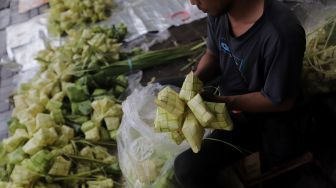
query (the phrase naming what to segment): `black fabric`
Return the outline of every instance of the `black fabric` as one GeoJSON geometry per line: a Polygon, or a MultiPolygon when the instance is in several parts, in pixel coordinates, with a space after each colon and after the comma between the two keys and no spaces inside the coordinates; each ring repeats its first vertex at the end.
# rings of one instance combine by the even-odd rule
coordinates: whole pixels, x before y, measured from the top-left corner
{"type": "MultiPolygon", "coordinates": [[[[221,180],[221,171],[223,171],[233,163],[245,156],[247,153],[241,153],[227,144],[211,140],[204,139],[202,145],[200,152],[196,154],[190,149],[182,153],[176,158],[174,166],[176,180],[182,188],[201,188],[214,187],[218,188],[222,187],[226,187],[221,180]]],[[[256,146],[260,145],[260,139],[258,129],[254,129],[253,126],[246,126],[249,124],[247,119],[241,116],[232,115],[232,119],[235,126],[234,131],[215,130],[207,137],[210,138],[221,140],[242,148],[252,150],[257,150],[256,146]]]]}
{"type": "Polygon", "coordinates": [[[221,172],[246,155],[246,151],[251,152],[259,151],[261,156],[261,167],[264,172],[275,166],[291,160],[305,152],[307,148],[305,144],[304,137],[305,126],[307,122],[303,118],[295,116],[301,112],[286,112],[282,113],[244,114],[231,114],[232,119],[235,126],[233,131],[216,130],[208,137],[225,141],[241,148],[244,153],[240,153],[231,147],[225,144],[211,140],[204,139],[200,152],[196,154],[189,149],[177,157],[175,161],[175,174],[177,181],[184,187],[197,187],[202,188],[209,187],[225,187],[221,181],[221,172]]]}
{"type": "Polygon", "coordinates": [[[207,45],[209,49],[219,56],[219,60],[221,73],[220,91],[222,95],[235,95],[253,92],[260,91],[275,104],[279,104],[286,98],[297,96],[299,90],[300,78],[305,47],[305,32],[297,19],[292,12],[279,2],[275,0],[265,0],[265,10],[263,16],[245,33],[241,36],[237,37],[233,37],[231,32],[230,23],[227,14],[217,17],[208,16],[208,34],[207,45]]]}

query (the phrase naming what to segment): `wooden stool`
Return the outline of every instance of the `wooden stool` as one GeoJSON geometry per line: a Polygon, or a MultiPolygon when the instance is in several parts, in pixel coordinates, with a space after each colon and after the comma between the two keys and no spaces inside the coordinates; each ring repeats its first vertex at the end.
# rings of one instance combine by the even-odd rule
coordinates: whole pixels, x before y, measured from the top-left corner
{"type": "Polygon", "coordinates": [[[259,184],[265,181],[273,178],[282,174],[290,171],[311,162],[313,162],[313,157],[312,153],[308,152],[305,153],[299,157],[288,162],[275,167],[268,171],[261,174],[260,163],[259,154],[258,152],[250,155],[243,159],[236,165],[236,169],[238,170],[238,175],[241,181],[244,185],[246,187],[251,187],[259,184]]]}

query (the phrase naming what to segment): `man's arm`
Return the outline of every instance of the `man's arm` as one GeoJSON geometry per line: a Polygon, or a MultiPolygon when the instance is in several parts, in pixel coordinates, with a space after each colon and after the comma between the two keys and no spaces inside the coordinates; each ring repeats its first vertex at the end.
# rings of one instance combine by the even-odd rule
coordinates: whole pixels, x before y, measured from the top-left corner
{"type": "Polygon", "coordinates": [[[244,95],[226,96],[203,96],[205,100],[209,100],[209,101],[226,103],[228,109],[232,110],[248,112],[279,112],[286,111],[290,110],[293,106],[295,99],[288,99],[279,104],[273,104],[268,98],[261,94],[261,92],[252,92],[254,93],[242,94],[244,95]]]}
{"type": "Polygon", "coordinates": [[[206,52],[201,59],[197,67],[196,71],[193,73],[205,83],[212,80],[216,78],[216,77],[219,73],[219,69],[220,71],[218,60],[219,62],[217,55],[212,52],[211,50],[207,49],[206,52]]]}
{"type": "MultiPolygon", "coordinates": [[[[281,103],[276,105],[271,102],[268,98],[261,94],[261,92],[254,92],[250,93],[241,95],[229,96],[220,96],[208,95],[204,94],[203,96],[205,100],[216,102],[222,102],[226,104],[230,110],[233,110],[249,112],[277,112],[286,111],[291,109],[294,103],[295,99],[291,99],[285,100],[281,103]]],[[[205,83],[215,78],[218,74],[220,69],[219,67],[218,58],[211,50],[207,49],[206,53],[201,59],[197,67],[197,69],[194,73],[205,83]]]]}

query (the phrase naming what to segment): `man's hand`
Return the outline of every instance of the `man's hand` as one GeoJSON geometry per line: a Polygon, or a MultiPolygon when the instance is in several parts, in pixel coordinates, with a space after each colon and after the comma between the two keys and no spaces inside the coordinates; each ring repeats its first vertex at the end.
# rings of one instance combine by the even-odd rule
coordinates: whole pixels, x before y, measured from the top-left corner
{"type": "Polygon", "coordinates": [[[220,102],[218,97],[220,97],[215,95],[211,92],[209,91],[204,91],[200,93],[201,96],[204,101],[213,102],[220,102]]]}
{"type": "Polygon", "coordinates": [[[286,111],[291,109],[295,100],[296,99],[288,99],[277,105],[272,103],[268,98],[264,96],[259,92],[250,93],[241,95],[229,96],[221,96],[213,95],[211,92],[207,91],[203,91],[201,94],[202,98],[204,101],[221,103],[226,103],[228,109],[231,110],[235,111],[254,112],[277,112],[286,111]]]}

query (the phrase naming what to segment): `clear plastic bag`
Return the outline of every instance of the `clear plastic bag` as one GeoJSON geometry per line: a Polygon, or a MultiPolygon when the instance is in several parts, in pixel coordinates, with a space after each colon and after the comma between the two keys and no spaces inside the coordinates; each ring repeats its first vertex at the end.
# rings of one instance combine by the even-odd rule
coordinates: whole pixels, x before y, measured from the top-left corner
{"type": "Polygon", "coordinates": [[[126,186],[134,188],[143,188],[150,187],[159,181],[163,177],[167,175],[173,167],[173,163],[176,156],[185,150],[189,148],[188,144],[184,142],[180,145],[176,145],[167,133],[158,133],[154,131],[154,123],[156,107],[154,101],[158,92],[163,86],[157,84],[153,84],[145,87],[139,87],[133,91],[133,93],[123,102],[122,106],[124,113],[123,119],[120,127],[118,133],[117,141],[118,145],[118,156],[121,169],[126,180],[126,186]]]}

